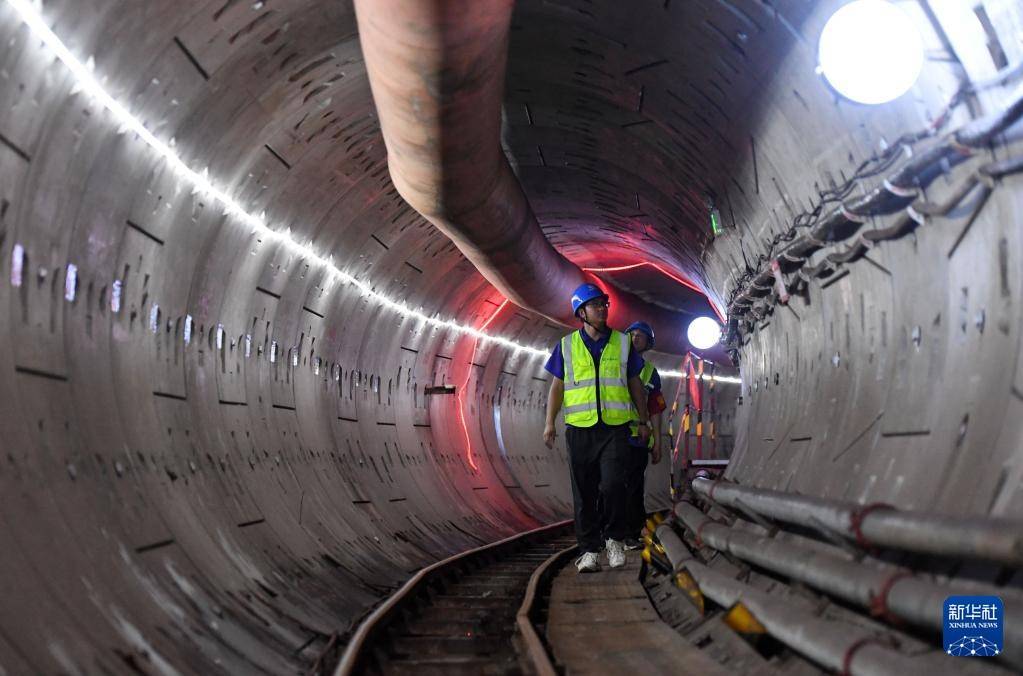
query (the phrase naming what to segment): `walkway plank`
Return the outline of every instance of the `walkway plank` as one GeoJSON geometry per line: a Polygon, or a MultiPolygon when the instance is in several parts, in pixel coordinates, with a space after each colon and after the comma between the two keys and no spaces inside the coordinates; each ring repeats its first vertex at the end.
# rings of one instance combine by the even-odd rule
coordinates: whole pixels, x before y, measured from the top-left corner
{"type": "Polygon", "coordinates": [[[620,674],[642,669],[644,674],[698,674],[702,676],[723,676],[729,672],[679,635],[659,618],[639,580],[640,558],[638,552],[629,552],[626,567],[616,570],[609,569],[604,561],[601,573],[578,574],[573,564],[565,566],[555,578],[552,585],[547,626],[547,639],[556,661],[569,674],[620,674]]]}

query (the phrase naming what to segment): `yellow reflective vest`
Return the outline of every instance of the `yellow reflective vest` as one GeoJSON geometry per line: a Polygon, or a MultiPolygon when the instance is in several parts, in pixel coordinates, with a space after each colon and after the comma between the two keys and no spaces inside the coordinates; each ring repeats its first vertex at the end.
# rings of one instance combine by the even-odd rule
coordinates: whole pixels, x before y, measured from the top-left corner
{"type": "Polygon", "coordinates": [[[562,338],[561,347],[565,371],[563,409],[566,424],[576,427],[590,427],[598,423],[598,405],[600,418],[605,424],[613,426],[625,424],[639,419],[627,386],[627,365],[631,342],[628,335],[613,330],[599,357],[599,372],[594,365],[594,360],[578,330],[562,338]]]}
{"type": "MultiPolygon", "coordinates": [[[[655,368],[651,362],[645,362],[644,366],[639,377],[646,392],[650,386],[651,381],[655,368]]],[[[636,438],[639,437],[638,419],[630,424],[630,437],[636,438]]],[[[654,445],[654,434],[653,429],[651,426],[647,446],[652,449],[654,445]]]]}

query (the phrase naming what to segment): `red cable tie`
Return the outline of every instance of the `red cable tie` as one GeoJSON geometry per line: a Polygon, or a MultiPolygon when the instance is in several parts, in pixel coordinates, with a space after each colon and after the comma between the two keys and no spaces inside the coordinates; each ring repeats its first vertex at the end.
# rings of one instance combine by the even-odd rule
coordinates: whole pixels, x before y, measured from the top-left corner
{"type": "Polygon", "coordinates": [[[913,573],[909,571],[899,570],[892,573],[885,579],[876,595],[871,594],[869,603],[871,615],[885,620],[893,624],[901,624],[901,619],[891,613],[888,604],[888,597],[895,584],[901,579],[913,577],[913,573]]]}
{"type": "Polygon", "coordinates": [[[971,156],[975,153],[975,149],[960,142],[956,138],[953,134],[949,141],[949,146],[958,153],[965,156],[971,156]]]}
{"type": "Polygon", "coordinates": [[[714,498],[714,491],[719,483],[723,480],[719,478],[714,480],[708,492],[708,497],[712,502],[716,502],[714,498]]]}
{"type": "Polygon", "coordinates": [[[890,193],[896,196],[905,198],[910,197],[915,197],[920,193],[915,187],[909,186],[901,186],[893,184],[886,178],[883,182],[883,187],[890,193]]]}
{"type": "Polygon", "coordinates": [[[869,215],[859,214],[848,209],[843,202],[840,206],[841,215],[849,221],[862,224],[869,220],[869,215]]]}
{"type": "Polygon", "coordinates": [[[695,543],[698,548],[703,548],[705,545],[702,538],[702,532],[703,528],[709,524],[713,523],[711,519],[707,519],[707,520],[703,522],[696,528],[694,533],[695,537],[694,536],[695,543]]]}
{"type": "Polygon", "coordinates": [[[865,538],[861,530],[864,519],[872,512],[880,510],[894,510],[895,507],[886,503],[876,502],[854,509],[850,514],[850,530],[853,534],[858,545],[865,549],[871,550],[875,547],[865,538]]]}
{"type": "Polygon", "coordinates": [[[878,637],[871,636],[862,638],[852,643],[846,651],[843,657],[842,663],[842,667],[840,672],[841,676],[851,676],[851,664],[856,652],[866,645],[875,644],[884,646],[887,644],[878,637]]]}

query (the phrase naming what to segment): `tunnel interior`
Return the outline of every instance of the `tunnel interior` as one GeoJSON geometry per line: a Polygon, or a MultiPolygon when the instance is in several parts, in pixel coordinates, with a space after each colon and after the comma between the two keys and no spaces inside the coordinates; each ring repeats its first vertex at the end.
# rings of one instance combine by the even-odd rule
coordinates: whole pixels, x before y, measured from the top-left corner
{"type": "MultiPolygon", "coordinates": [[[[0,460],[0,673],[298,673],[419,568],[451,554],[573,515],[565,447],[544,448],[541,436],[550,377],[543,368],[548,351],[568,328],[505,299],[442,233],[406,204],[393,186],[351,2],[239,1],[7,0],[0,4],[0,252],[2,449],[0,460]]],[[[787,303],[759,301],[737,316],[735,297],[791,237],[792,224],[842,185],[859,195],[881,183],[881,172],[854,182],[857,167],[902,146],[889,168],[923,150],[939,136],[903,143],[906,134],[929,128],[945,133],[1008,104],[1012,87],[990,87],[950,104],[965,80],[981,80],[1023,57],[1023,10],[1009,0],[901,2],[919,26],[928,58],[911,92],[883,106],[846,101],[816,72],[818,35],[839,1],[731,0],[612,2],[519,0],[511,20],[501,143],[547,238],[561,254],[609,286],[688,317],[715,314],[728,322],[734,364],[719,364],[742,383],[719,386],[721,448],[729,479],[745,485],[940,513],[1023,517],[1023,310],[1023,183],[1010,174],[966,195],[954,208],[846,263],[812,258],[787,303]]],[[[928,184],[926,199],[940,204],[981,164],[1019,156],[1015,125],[928,184]]],[[[669,505],[665,464],[648,474],[649,508],[669,505]]],[[[666,372],[679,370],[682,354],[656,353],[651,359],[666,372]]],[[[980,571],[975,575],[1019,585],[1020,571],[980,571]]],[[[884,230],[894,218],[878,216],[864,226],[884,230]]],[[[684,381],[667,377],[669,399],[684,381]]]]}

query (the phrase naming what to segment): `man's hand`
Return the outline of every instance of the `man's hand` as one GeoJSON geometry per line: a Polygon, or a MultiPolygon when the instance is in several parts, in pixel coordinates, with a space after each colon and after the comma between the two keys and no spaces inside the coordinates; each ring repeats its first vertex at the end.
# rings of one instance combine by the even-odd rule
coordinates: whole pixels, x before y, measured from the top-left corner
{"type": "Polygon", "coordinates": [[[548,449],[553,449],[555,440],[557,436],[555,426],[554,424],[546,424],[543,433],[544,443],[548,449]]]}
{"type": "Polygon", "coordinates": [[[651,452],[651,461],[654,465],[658,464],[662,457],[660,437],[655,438],[653,449],[652,447],[651,452]]]}
{"type": "Polygon", "coordinates": [[[563,404],[564,384],[562,379],[556,376],[552,378],[547,405],[546,412],[545,426],[543,434],[544,442],[549,449],[553,449],[554,443],[556,437],[555,422],[563,404]]]}
{"type": "Polygon", "coordinates": [[[645,446],[650,438],[651,432],[650,423],[648,422],[645,423],[641,422],[638,427],[638,436],[645,446]]]}

